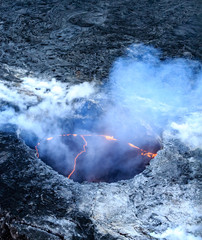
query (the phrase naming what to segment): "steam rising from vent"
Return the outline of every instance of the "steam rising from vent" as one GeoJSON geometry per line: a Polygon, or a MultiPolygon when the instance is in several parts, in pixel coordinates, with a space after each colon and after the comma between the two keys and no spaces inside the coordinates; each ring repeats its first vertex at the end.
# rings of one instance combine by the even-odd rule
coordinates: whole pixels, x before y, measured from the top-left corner
{"type": "MultiPolygon", "coordinates": [[[[123,57],[115,61],[107,81],[101,85],[97,82],[85,82],[80,84],[64,83],[49,78],[45,79],[20,69],[13,68],[5,65],[3,67],[12,72],[17,82],[0,79],[0,127],[2,131],[17,131],[20,136],[24,138],[27,144],[33,147],[42,139],[64,133],[78,133],[82,135],[95,134],[113,136],[121,142],[127,142],[135,145],[149,152],[155,152],[160,148],[159,141],[161,134],[165,129],[175,131],[182,140],[194,147],[201,147],[202,131],[201,125],[202,113],[202,102],[201,98],[202,86],[202,74],[200,62],[183,59],[174,59],[160,60],[161,54],[157,49],[139,44],[131,46],[123,57]]],[[[112,151],[106,143],[92,140],[88,146],[89,158],[86,166],[83,158],[78,172],[89,172],[89,168],[95,170],[95,158],[93,150],[99,152],[99,160],[96,164],[96,173],[105,160],[106,172],[110,166],[115,165],[118,173],[123,166],[123,162],[119,159],[126,155],[134,161],[136,156],[127,151],[123,145],[118,146],[119,152],[116,144],[111,147],[112,151]]],[[[51,161],[52,165],[59,171],[72,169],[73,160],[81,143],[71,140],[62,140],[61,138],[40,149],[47,162],[51,161]],[[54,160],[48,157],[54,148],[54,160]]],[[[131,168],[131,161],[124,160],[124,174],[131,168]]],[[[136,164],[132,164],[133,169],[140,166],[140,158],[136,164]]]]}
{"type": "MultiPolygon", "coordinates": [[[[55,79],[45,79],[47,80],[29,76],[24,76],[19,79],[23,82],[19,83],[0,81],[1,103],[1,112],[0,123],[3,125],[8,123],[17,125],[21,131],[26,130],[40,138],[52,133],[60,132],[64,126],[64,122],[71,125],[71,120],[75,115],[75,109],[77,109],[83,104],[84,98],[88,98],[95,90],[94,83],[91,84],[86,82],[74,86],[69,84],[57,82],[55,79]],[[74,103],[73,100],[80,98],[80,101],[74,103]]],[[[22,71],[18,70],[17,73],[22,71]]]]}
{"type": "Polygon", "coordinates": [[[115,62],[110,74],[110,79],[107,88],[109,92],[108,94],[113,101],[113,106],[102,118],[101,122],[111,131],[112,135],[123,138],[128,138],[129,135],[134,136],[141,141],[145,135],[150,135],[161,134],[162,130],[168,128],[172,121],[183,122],[184,117],[190,115],[190,113],[197,112],[198,115],[201,115],[202,105],[202,100],[201,96],[202,88],[202,76],[201,65],[199,62],[182,59],[169,59],[162,61],[160,59],[160,52],[153,48],[142,45],[136,45],[128,49],[127,55],[119,59],[115,62]]]}

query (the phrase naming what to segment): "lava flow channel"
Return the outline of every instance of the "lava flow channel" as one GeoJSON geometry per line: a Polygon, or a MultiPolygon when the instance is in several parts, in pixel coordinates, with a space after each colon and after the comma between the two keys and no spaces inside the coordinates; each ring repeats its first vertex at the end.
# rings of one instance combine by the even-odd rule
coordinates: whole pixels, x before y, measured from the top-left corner
{"type": "MultiPolygon", "coordinates": [[[[77,160],[79,156],[86,152],[87,142],[88,141],[84,138],[87,137],[95,136],[104,137],[106,140],[111,141],[117,141],[119,140],[113,137],[114,136],[102,135],[88,135],[70,134],[64,134],[56,136],[59,137],[75,136],[74,137],[80,136],[83,140],[84,141],[83,150],[77,154],[77,155],[74,159],[74,164],[73,169],[69,175],[68,176],[69,179],[75,171],[76,169],[77,160]]],[[[158,155],[156,153],[152,153],[144,150],[136,146],[131,143],[127,143],[129,146],[138,150],[142,156],[146,156],[152,159],[153,158],[158,155]]],[[[38,147],[41,143],[39,141],[35,147],[37,157],[39,158],[39,152],[38,147]]],[[[50,141],[50,140],[54,139],[54,137],[50,137],[45,139],[46,141],[50,141]]]]}

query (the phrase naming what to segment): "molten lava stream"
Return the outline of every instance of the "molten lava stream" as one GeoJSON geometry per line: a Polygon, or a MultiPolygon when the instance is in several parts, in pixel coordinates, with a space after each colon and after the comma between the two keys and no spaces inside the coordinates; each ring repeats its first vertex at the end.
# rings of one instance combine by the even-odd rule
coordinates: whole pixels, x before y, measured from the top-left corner
{"type": "Polygon", "coordinates": [[[83,151],[82,151],[79,153],[77,155],[74,160],[74,166],[72,172],[68,175],[68,179],[70,179],[71,176],[74,172],[76,168],[76,165],[77,159],[82,153],[86,152],[87,142],[83,135],[80,135],[80,137],[84,140],[83,151]]]}
{"type": "MultiPolygon", "coordinates": [[[[62,137],[73,136],[75,137],[80,136],[83,140],[84,141],[83,150],[77,154],[77,155],[74,159],[74,164],[73,169],[69,175],[68,174],[68,179],[70,179],[70,178],[75,171],[76,169],[77,160],[79,156],[86,152],[87,142],[85,138],[86,137],[96,136],[103,137],[107,140],[110,141],[118,141],[118,139],[116,139],[112,136],[104,135],[87,135],[69,134],[61,134],[63,135],[58,135],[58,137],[62,137]]],[[[128,143],[129,146],[139,151],[142,156],[147,156],[147,157],[152,159],[153,158],[158,155],[155,153],[148,152],[136,146],[131,143],[128,143]]],[[[38,147],[41,143],[39,141],[35,147],[37,157],[39,158],[39,152],[38,147]]],[[[45,139],[46,141],[50,141],[50,140],[54,139],[54,137],[50,137],[45,139]]]]}

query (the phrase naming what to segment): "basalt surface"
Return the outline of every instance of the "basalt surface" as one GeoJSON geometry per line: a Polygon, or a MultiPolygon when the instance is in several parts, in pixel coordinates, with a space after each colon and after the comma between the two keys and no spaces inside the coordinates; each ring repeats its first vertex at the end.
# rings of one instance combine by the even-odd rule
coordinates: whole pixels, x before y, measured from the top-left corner
{"type": "Polygon", "coordinates": [[[108,72],[113,62],[118,56],[122,56],[129,45],[135,43],[142,43],[153,46],[162,50],[165,56],[176,56],[200,59],[202,55],[201,48],[201,0],[142,0],[138,1],[134,0],[118,0],[106,1],[86,0],[82,1],[78,0],[73,1],[69,0],[38,0],[34,1],[28,0],[23,1],[19,0],[14,1],[10,0],[0,1],[0,61],[1,63],[0,72],[4,79],[11,80],[17,80],[17,76],[13,76],[10,66],[19,67],[33,72],[55,77],[57,80],[79,82],[84,80],[100,80],[108,76],[108,72]]]}

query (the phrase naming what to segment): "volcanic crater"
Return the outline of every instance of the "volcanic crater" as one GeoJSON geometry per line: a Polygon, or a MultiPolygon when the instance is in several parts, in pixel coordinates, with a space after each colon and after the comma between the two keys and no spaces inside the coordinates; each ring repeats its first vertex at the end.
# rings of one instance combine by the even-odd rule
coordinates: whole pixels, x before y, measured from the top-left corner
{"type": "MultiPolygon", "coordinates": [[[[0,55],[0,120],[2,124],[0,128],[0,240],[34,240],[38,239],[49,240],[146,240],[163,239],[170,240],[201,239],[201,187],[202,175],[201,125],[201,89],[201,85],[191,66],[197,65],[198,71],[201,66],[195,62],[202,59],[201,44],[201,1],[195,0],[102,0],[76,1],[68,0],[5,0],[0,3],[0,40],[1,44],[0,55]],[[114,60],[125,54],[128,47],[134,61],[142,56],[141,48],[129,48],[134,42],[160,49],[162,53],[159,60],[154,58],[154,80],[158,80],[159,71],[171,62],[172,87],[178,83],[181,88],[171,89],[171,98],[174,102],[174,107],[170,112],[172,117],[177,111],[177,97],[183,92],[182,104],[175,125],[170,121],[171,126],[175,126],[175,130],[171,130],[163,123],[161,141],[156,135],[148,137],[140,131],[140,135],[136,138],[135,123],[130,127],[126,138],[122,139],[113,132],[103,130],[101,125],[98,131],[78,123],[79,128],[71,128],[73,124],[66,121],[70,127],[61,127],[57,133],[49,134],[49,130],[54,128],[55,119],[69,120],[71,113],[65,110],[66,84],[74,85],[94,81],[104,86],[114,60]],[[119,141],[109,141],[103,137],[86,137],[88,133],[113,136],[119,141]],[[140,154],[145,151],[158,155],[152,159],[140,154]],[[75,157],[84,150],[85,141],[80,134],[87,140],[84,152],[78,156],[74,173],[75,157]],[[128,142],[144,150],[143,152],[128,145],[128,142]],[[71,133],[79,136],[58,136],[71,133]],[[190,87],[183,93],[185,85],[190,87]],[[178,57],[185,67],[179,64],[178,57]],[[51,100],[55,97],[60,103],[51,100]],[[189,146],[195,143],[199,143],[194,147],[189,146]],[[130,179],[125,182],[120,179],[130,179]],[[115,165],[116,160],[121,164],[115,165]]],[[[142,70],[149,75],[141,79],[143,94],[146,85],[154,97],[161,91],[155,91],[162,81],[152,88],[147,86],[152,77],[149,66],[142,70]]],[[[146,110],[144,117],[154,123],[158,122],[159,118],[154,118],[146,110]]],[[[129,115],[120,113],[121,128],[129,120],[135,118],[122,119],[122,115],[129,115]]],[[[150,101],[143,102],[141,96],[135,102],[149,107],[150,101]]],[[[130,90],[125,83],[127,73],[123,71],[123,89],[130,90]]],[[[166,86],[168,78],[161,71],[161,79],[166,86]]],[[[113,120],[110,128],[118,129],[113,120]]],[[[166,99],[167,95],[164,91],[161,97],[166,99]]],[[[142,57],[148,59],[148,51],[142,57]]],[[[131,108],[137,107],[132,100],[131,108]]],[[[117,115],[113,111],[111,120],[117,115]]],[[[160,102],[158,98],[154,109],[160,102]]],[[[167,105],[160,105],[162,110],[167,105]]],[[[116,76],[121,76],[119,71],[116,76]]]]}
{"type": "Polygon", "coordinates": [[[131,179],[136,175],[144,170],[149,161],[157,155],[157,151],[161,148],[160,142],[155,139],[151,142],[144,143],[144,146],[139,147],[131,143],[120,141],[112,136],[97,134],[62,134],[44,139],[35,146],[37,157],[41,159],[59,173],[77,182],[115,182],[121,180],[131,179]]]}

